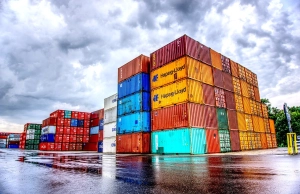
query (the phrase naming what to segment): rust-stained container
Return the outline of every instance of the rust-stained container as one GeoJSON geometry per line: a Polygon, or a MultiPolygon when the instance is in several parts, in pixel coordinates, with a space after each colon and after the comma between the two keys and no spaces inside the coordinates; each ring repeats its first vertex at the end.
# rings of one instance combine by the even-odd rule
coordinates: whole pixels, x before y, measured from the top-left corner
{"type": "Polygon", "coordinates": [[[245,69],[242,65],[238,64],[239,78],[245,81],[246,81],[246,78],[245,69]]]}
{"type": "Polygon", "coordinates": [[[271,134],[267,133],[266,132],[266,136],[268,147],[269,148],[273,148],[273,146],[271,134]]]}
{"type": "Polygon", "coordinates": [[[261,132],[261,129],[259,123],[259,117],[257,116],[252,115],[253,127],[254,131],[257,132],[261,132]]]}
{"type": "Polygon", "coordinates": [[[271,133],[275,133],[275,127],[274,120],[270,119],[269,118],[270,131],[271,133]]]}
{"type": "Polygon", "coordinates": [[[256,103],[254,100],[250,100],[251,114],[256,115],[258,114],[256,103]]]}
{"type": "Polygon", "coordinates": [[[245,114],[245,118],[246,126],[247,131],[253,131],[254,129],[253,130],[253,125],[252,116],[249,114],[245,114]]]}
{"type": "Polygon", "coordinates": [[[230,134],[231,148],[232,151],[240,151],[241,149],[240,145],[239,132],[238,130],[230,130],[230,134]]]}
{"type": "Polygon", "coordinates": [[[151,142],[151,134],[149,133],[133,133],[131,138],[132,146],[132,152],[135,153],[146,154],[151,153],[151,148],[150,150],[151,142]]]}
{"type": "Polygon", "coordinates": [[[245,118],[245,114],[240,112],[237,112],[238,127],[239,130],[242,131],[246,131],[247,130],[246,125],[245,118]]]}
{"type": "Polygon", "coordinates": [[[230,74],[223,72],[223,79],[224,89],[225,89],[229,91],[234,91],[233,83],[232,82],[232,78],[231,74],[230,74]]]}
{"type": "Polygon", "coordinates": [[[262,107],[260,102],[256,102],[257,111],[257,115],[261,117],[263,116],[262,107]]]}
{"type": "Polygon", "coordinates": [[[249,69],[245,68],[245,72],[246,78],[247,83],[252,84],[253,84],[253,80],[252,73],[249,69]]]}
{"type": "Polygon", "coordinates": [[[210,49],[210,53],[212,64],[212,66],[220,70],[222,70],[222,67],[221,54],[217,52],[212,49],[210,49]]]}
{"type": "Polygon", "coordinates": [[[211,106],[202,105],[194,103],[183,103],[185,104],[180,104],[152,111],[151,114],[151,121],[152,119],[151,125],[152,131],[162,130],[167,129],[173,129],[187,127],[212,128],[217,128],[218,126],[217,121],[217,117],[216,108],[211,106]]]}
{"type": "Polygon", "coordinates": [[[266,133],[260,133],[261,139],[261,144],[263,149],[267,149],[268,147],[267,138],[266,137],[266,133]]]}
{"type": "Polygon", "coordinates": [[[216,68],[213,68],[213,75],[214,85],[221,88],[224,88],[223,77],[223,72],[220,70],[216,68]]]}
{"type": "Polygon", "coordinates": [[[123,134],[121,135],[117,134],[116,139],[116,152],[119,153],[131,153],[132,151],[132,149],[131,134],[123,134]]]}
{"type": "Polygon", "coordinates": [[[217,107],[226,108],[226,106],[225,93],[223,89],[215,87],[214,89],[215,97],[216,105],[217,107]]]}
{"type": "Polygon", "coordinates": [[[233,93],[229,91],[224,91],[225,93],[225,100],[227,109],[236,110],[236,106],[235,102],[234,93],[233,93]]]}
{"type": "Polygon", "coordinates": [[[218,130],[216,129],[207,129],[206,132],[207,151],[207,153],[220,153],[220,144],[218,130]]]}
{"type": "Polygon", "coordinates": [[[241,87],[240,83],[240,79],[238,78],[232,77],[232,80],[234,92],[235,94],[242,95],[241,87]]]}
{"type": "Polygon", "coordinates": [[[192,57],[205,63],[211,65],[211,61],[209,53],[209,48],[208,48],[195,40],[191,38],[186,35],[183,36],[173,41],[152,53],[150,55],[150,67],[151,71],[160,67],[183,56],[187,55],[192,57]]]}
{"type": "Polygon", "coordinates": [[[258,117],[259,120],[260,132],[266,132],[264,124],[264,119],[262,117],[258,117]]]}
{"type": "Polygon", "coordinates": [[[264,128],[266,133],[271,133],[270,128],[269,120],[267,119],[263,119],[264,121],[264,128]]]}
{"type": "Polygon", "coordinates": [[[237,77],[239,77],[238,64],[235,62],[231,60],[230,61],[231,70],[232,76],[239,78],[237,77]]]}
{"type": "Polygon", "coordinates": [[[261,105],[262,109],[262,114],[264,118],[268,118],[268,110],[267,105],[266,105],[262,103],[261,105]]]}
{"type": "Polygon", "coordinates": [[[259,102],[260,102],[261,98],[260,100],[260,95],[258,87],[253,86],[255,87],[253,87],[254,90],[255,100],[259,102]]]}
{"type": "Polygon", "coordinates": [[[272,147],[275,148],[277,148],[277,143],[276,134],[271,134],[272,143],[272,147]]]}
{"type": "Polygon", "coordinates": [[[231,74],[230,63],[230,59],[226,57],[223,55],[221,55],[222,68],[223,72],[225,72],[231,74]]]}
{"type": "Polygon", "coordinates": [[[173,82],[184,78],[190,78],[198,81],[202,81],[201,76],[201,66],[204,65],[204,64],[188,56],[185,56],[178,59],[161,67],[156,69],[150,73],[151,85],[151,90],[173,82]]]}
{"type": "Polygon", "coordinates": [[[248,88],[248,83],[244,82],[246,81],[240,80],[242,93],[242,96],[247,97],[249,97],[248,88]]]}
{"type": "Polygon", "coordinates": [[[215,94],[214,87],[206,84],[202,84],[203,92],[203,98],[204,104],[214,106],[216,105],[215,98],[215,94]]]}
{"type": "Polygon", "coordinates": [[[208,65],[202,64],[201,71],[201,76],[203,83],[210,84],[208,85],[212,85],[214,84],[213,80],[213,76],[212,67],[208,65]]]}
{"type": "Polygon", "coordinates": [[[249,98],[253,99],[254,100],[255,100],[255,96],[253,86],[249,84],[247,86],[249,98]]]}
{"type": "Polygon", "coordinates": [[[234,96],[235,98],[236,110],[241,112],[245,112],[244,111],[243,99],[242,96],[240,96],[236,94],[234,96]]]}
{"type": "Polygon", "coordinates": [[[240,143],[241,150],[249,150],[249,144],[247,132],[239,131],[239,135],[240,143]]]}
{"type": "Polygon", "coordinates": [[[234,110],[227,110],[228,118],[229,129],[232,130],[238,130],[238,125],[237,116],[237,112],[234,110]]]}
{"type": "Polygon", "coordinates": [[[149,73],[150,65],[150,58],[144,55],[140,55],[124,65],[118,68],[118,83],[119,83],[132,76],[142,72],[147,73],[149,73]]]}
{"type": "Polygon", "coordinates": [[[156,89],[152,90],[151,95],[152,102],[151,104],[152,110],[158,109],[164,107],[170,106],[176,104],[187,102],[191,102],[203,104],[203,97],[202,84],[201,82],[189,79],[183,79],[176,82],[156,89]]]}
{"type": "Polygon", "coordinates": [[[248,114],[251,114],[251,112],[250,99],[246,97],[243,97],[243,100],[244,112],[248,114]]]}

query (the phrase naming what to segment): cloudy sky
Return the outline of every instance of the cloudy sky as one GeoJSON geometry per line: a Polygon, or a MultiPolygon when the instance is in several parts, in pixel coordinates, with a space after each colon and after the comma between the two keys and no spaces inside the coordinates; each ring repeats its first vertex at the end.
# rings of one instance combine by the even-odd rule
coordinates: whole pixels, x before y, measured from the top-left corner
{"type": "Polygon", "coordinates": [[[142,53],[147,55],[173,40],[185,34],[220,52],[250,69],[257,74],[262,98],[269,98],[273,106],[281,107],[284,101],[291,106],[295,105],[300,106],[300,84],[300,2],[296,0],[273,0],[267,1],[245,0],[208,0],[196,1],[174,0],[170,1],[164,0],[159,1],[151,0],[139,1],[123,0],[110,2],[103,0],[91,0],[87,1],[75,0],[0,0],[0,131],[8,131],[21,132],[25,122],[39,122],[48,117],[49,113],[57,109],[65,109],[87,111],[92,111],[103,107],[103,99],[117,92],[117,68],[142,53]]]}

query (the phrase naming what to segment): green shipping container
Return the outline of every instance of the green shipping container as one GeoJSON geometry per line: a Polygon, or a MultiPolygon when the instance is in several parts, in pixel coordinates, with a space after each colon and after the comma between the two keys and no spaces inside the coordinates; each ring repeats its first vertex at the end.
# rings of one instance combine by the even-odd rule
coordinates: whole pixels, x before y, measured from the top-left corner
{"type": "Polygon", "coordinates": [[[28,150],[33,150],[34,145],[26,145],[25,149],[26,148],[28,150]]]}
{"type": "Polygon", "coordinates": [[[65,110],[64,115],[65,118],[71,118],[71,114],[72,112],[68,110],[65,110]]]}
{"type": "Polygon", "coordinates": [[[33,145],[33,149],[36,150],[40,149],[39,148],[39,145],[33,145]]]}
{"type": "Polygon", "coordinates": [[[217,112],[218,126],[219,129],[224,129],[228,130],[229,129],[228,124],[228,120],[227,113],[226,109],[222,108],[217,108],[217,112]]]}
{"type": "Polygon", "coordinates": [[[34,140],[32,139],[28,139],[30,140],[26,140],[26,144],[31,145],[29,144],[34,144],[34,140]]]}
{"type": "Polygon", "coordinates": [[[152,153],[157,154],[204,154],[206,150],[206,141],[205,130],[200,128],[182,128],[180,129],[176,129],[161,131],[156,131],[151,133],[151,143],[152,153]]]}
{"type": "Polygon", "coordinates": [[[41,130],[41,125],[39,124],[35,124],[35,129],[37,130],[41,130]]]}
{"type": "Polygon", "coordinates": [[[41,139],[40,138],[40,135],[34,135],[34,139],[37,140],[41,139]]]}
{"type": "Polygon", "coordinates": [[[231,151],[230,136],[229,130],[219,130],[220,147],[222,153],[223,152],[229,152],[231,151]]]}
{"type": "Polygon", "coordinates": [[[36,129],[34,134],[37,135],[41,135],[41,130],[40,129],[36,129]]]}
{"type": "Polygon", "coordinates": [[[34,141],[34,145],[38,145],[40,142],[40,140],[39,139],[35,139],[34,141]]]}
{"type": "Polygon", "coordinates": [[[35,124],[29,124],[27,128],[28,129],[35,129],[35,124]]]}

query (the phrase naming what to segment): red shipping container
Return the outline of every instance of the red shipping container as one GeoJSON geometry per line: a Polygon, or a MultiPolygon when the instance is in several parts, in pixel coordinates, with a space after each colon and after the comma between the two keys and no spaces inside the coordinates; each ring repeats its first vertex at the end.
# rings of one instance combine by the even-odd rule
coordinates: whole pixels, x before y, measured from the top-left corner
{"type": "Polygon", "coordinates": [[[98,149],[98,142],[96,143],[87,143],[83,144],[83,149],[81,150],[86,151],[97,151],[98,149]]]}
{"type": "Polygon", "coordinates": [[[207,129],[206,132],[207,151],[207,153],[220,153],[220,144],[218,130],[216,129],[207,129]]]}
{"type": "Polygon", "coordinates": [[[57,126],[63,126],[64,124],[64,118],[57,118],[57,126]]]}
{"type": "Polygon", "coordinates": [[[69,151],[69,143],[62,143],[62,151],[69,151]]]}
{"type": "Polygon", "coordinates": [[[116,138],[116,152],[119,153],[132,153],[132,134],[124,134],[122,135],[117,135],[116,138]]]}
{"type": "Polygon", "coordinates": [[[94,127],[99,125],[99,118],[94,118],[96,119],[91,119],[90,122],[90,127],[94,127]]]}
{"type": "Polygon", "coordinates": [[[150,153],[150,146],[151,141],[150,140],[151,136],[150,133],[133,133],[131,138],[132,150],[133,153],[137,153],[146,154],[150,153]]]}
{"type": "Polygon", "coordinates": [[[232,151],[240,151],[240,144],[239,131],[237,130],[230,130],[230,134],[231,148],[232,151]]]}
{"type": "Polygon", "coordinates": [[[57,118],[48,118],[47,125],[45,126],[56,126],[57,122],[57,118]]]}
{"type": "Polygon", "coordinates": [[[77,127],[76,131],[76,135],[83,135],[84,133],[84,128],[82,127],[77,127]]]}
{"type": "Polygon", "coordinates": [[[62,143],[55,143],[55,149],[54,147],[55,151],[61,151],[62,149],[62,143]]]}
{"type": "Polygon", "coordinates": [[[70,127],[70,135],[76,135],[77,131],[77,127],[70,127]]]}
{"type": "Polygon", "coordinates": [[[224,91],[225,93],[225,100],[227,109],[236,110],[236,106],[235,102],[234,93],[229,91],[224,91]]]}
{"type": "Polygon", "coordinates": [[[223,89],[215,87],[214,89],[215,93],[216,106],[218,106],[216,107],[226,108],[226,106],[225,93],[223,89]]]}
{"type": "Polygon", "coordinates": [[[166,129],[170,129],[188,127],[211,128],[216,128],[218,127],[216,115],[217,115],[215,107],[204,105],[193,103],[184,103],[160,109],[151,112],[152,126],[152,131],[162,130],[166,129]]]}
{"type": "Polygon", "coordinates": [[[221,88],[224,88],[223,79],[223,73],[222,71],[218,69],[213,67],[213,71],[214,85],[221,88]]]}
{"type": "Polygon", "coordinates": [[[222,70],[227,73],[230,74],[231,74],[230,63],[230,62],[229,58],[225,57],[226,56],[221,55],[222,66],[222,70]]]}
{"type": "Polygon", "coordinates": [[[70,143],[69,146],[69,151],[76,151],[76,143],[70,143]]]}
{"type": "Polygon", "coordinates": [[[71,127],[63,127],[63,131],[64,129],[63,133],[66,134],[70,134],[71,132],[71,127]]]}
{"type": "Polygon", "coordinates": [[[70,127],[71,121],[71,119],[64,119],[64,126],[66,127],[70,127]]]}
{"type": "Polygon", "coordinates": [[[80,112],[76,111],[72,111],[71,114],[71,118],[74,119],[78,119],[78,113],[80,112]]]}
{"type": "Polygon", "coordinates": [[[228,119],[229,127],[230,130],[238,130],[238,127],[237,114],[235,110],[227,110],[228,119]]]}
{"type": "Polygon", "coordinates": [[[70,135],[68,135],[64,134],[63,137],[63,143],[69,143],[70,141],[70,135]]]}
{"type": "Polygon", "coordinates": [[[84,120],[84,128],[90,128],[90,120],[84,120]]]}
{"type": "Polygon", "coordinates": [[[233,93],[234,89],[233,85],[232,76],[230,74],[223,72],[223,88],[229,91],[232,91],[233,93]]]}
{"type": "Polygon", "coordinates": [[[89,141],[89,136],[88,135],[84,135],[83,137],[83,141],[81,142],[85,143],[88,143],[89,141]]]}
{"type": "Polygon", "coordinates": [[[62,126],[56,126],[56,134],[63,134],[64,132],[64,127],[62,126]]]}
{"type": "Polygon", "coordinates": [[[86,112],[85,113],[85,118],[84,119],[89,121],[91,117],[91,114],[86,112]]]}
{"type": "Polygon", "coordinates": [[[203,90],[203,98],[204,102],[206,105],[210,105],[215,106],[215,94],[214,87],[211,86],[206,84],[202,84],[203,90]]]}
{"type": "Polygon", "coordinates": [[[85,118],[85,113],[83,112],[78,112],[78,119],[84,120],[85,118]]]}
{"type": "Polygon", "coordinates": [[[78,143],[82,143],[83,141],[83,136],[81,135],[77,135],[76,138],[76,142],[78,143]]]}
{"type": "Polygon", "coordinates": [[[98,141],[98,134],[93,134],[95,135],[90,135],[89,142],[92,143],[97,143],[98,141]]]}
{"type": "Polygon", "coordinates": [[[99,118],[99,110],[95,111],[90,113],[90,119],[95,119],[99,118]]]}
{"type": "Polygon", "coordinates": [[[90,129],[88,128],[83,128],[83,135],[89,135],[90,133],[90,129]]]}
{"type": "Polygon", "coordinates": [[[139,73],[149,73],[150,65],[150,58],[146,56],[142,55],[140,55],[124,65],[118,68],[118,83],[119,83],[139,73]]]}
{"type": "Polygon", "coordinates": [[[82,146],[83,148],[82,144],[83,143],[76,143],[76,151],[82,151],[82,146]]]}
{"type": "Polygon", "coordinates": [[[70,135],[70,141],[68,142],[72,143],[76,143],[77,140],[76,135],[70,135]]]}
{"type": "Polygon", "coordinates": [[[48,143],[42,142],[44,143],[40,143],[39,146],[39,150],[46,151],[54,151],[55,149],[55,143],[48,143]]]}
{"type": "Polygon", "coordinates": [[[98,141],[103,141],[103,130],[99,130],[98,135],[98,141]]]}
{"type": "MultiPolygon", "coordinates": [[[[44,127],[48,125],[47,122],[48,124],[48,119],[44,119],[42,122],[42,127],[44,127]]],[[[27,125],[25,128],[26,123],[24,126],[24,131],[26,131],[27,127],[27,125]]]]}
{"type": "Polygon", "coordinates": [[[104,109],[100,109],[99,112],[99,118],[98,116],[99,120],[100,120],[104,118],[104,109]]]}
{"type": "Polygon", "coordinates": [[[60,118],[64,118],[64,110],[57,110],[55,111],[51,113],[50,112],[50,117],[60,118]]]}
{"type": "Polygon", "coordinates": [[[63,142],[63,135],[61,134],[56,134],[55,137],[55,143],[59,143],[63,142]]]}

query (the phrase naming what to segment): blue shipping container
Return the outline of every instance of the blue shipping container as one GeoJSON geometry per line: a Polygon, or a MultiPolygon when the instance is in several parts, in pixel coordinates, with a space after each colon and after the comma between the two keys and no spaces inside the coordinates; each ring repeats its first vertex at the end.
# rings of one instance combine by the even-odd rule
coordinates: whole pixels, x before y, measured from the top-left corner
{"type": "Polygon", "coordinates": [[[77,127],[78,120],[76,119],[71,119],[71,127],[77,127]]]}
{"type": "Polygon", "coordinates": [[[77,120],[77,127],[83,127],[84,125],[84,120],[77,120]]]}
{"type": "Polygon", "coordinates": [[[65,110],[64,113],[64,117],[67,118],[71,118],[71,111],[67,110],[65,110]]]}
{"type": "Polygon", "coordinates": [[[55,141],[55,134],[44,134],[40,136],[40,141],[43,142],[50,142],[51,143],[55,141]]]}
{"type": "Polygon", "coordinates": [[[150,112],[137,112],[135,113],[126,115],[118,117],[117,122],[117,134],[121,134],[139,132],[149,132],[151,131],[150,126],[151,123],[150,112]]]}
{"type": "Polygon", "coordinates": [[[118,84],[118,98],[122,98],[129,95],[134,93],[143,91],[148,92],[150,92],[150,79],[149,74],[144,73],[140,73],[118,84]]]}
{"type": "Polygon", "coordinates": [[[96,127],[91,127],[90,130],[90,135],[97,134],[98,134],[99,130],[99,126],[94,126],[96,127]]]}
{"type": "Polygon", "coordinates": [[[8,148],[19,148],[19,145],[17,144],[10,144],[9,143],[8,148]]]}
{"type": "Polygon", "coordinates": [[[151,96],[149,92],[139,92],[120,99],[118,100],[117,109],[117,115],[119,116],[132,113],[134,112],[149,111],[151,110],[151,102],[150,100],[151,96]]]}
{"type": "Polygon", "coordinates": [[[103,141],[99,141],[101,142],[98,142],[98,153],[103,153],[103,141]]]}
{"type": "Polygon", "coordinates": [[[206,151],[206,139],[205,130],[200,128],[183,128],[181,129],[176,129],[161,131],[156,131],[151,133],[151,147],[152,153],[159,154],[204,154],[206,151]]]}
{"type": "Polygon", "coordinates": [[[100,119],[102,120],[99,120],[99,130],[103,130],[104,126],[104,119],[100,119]]]}

